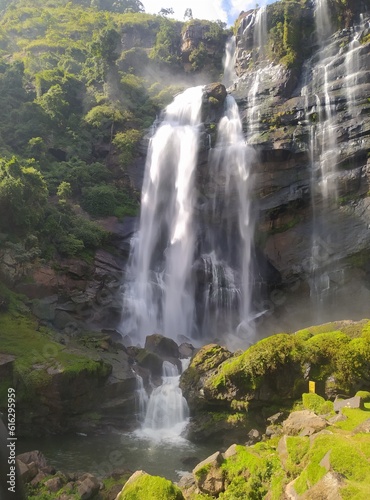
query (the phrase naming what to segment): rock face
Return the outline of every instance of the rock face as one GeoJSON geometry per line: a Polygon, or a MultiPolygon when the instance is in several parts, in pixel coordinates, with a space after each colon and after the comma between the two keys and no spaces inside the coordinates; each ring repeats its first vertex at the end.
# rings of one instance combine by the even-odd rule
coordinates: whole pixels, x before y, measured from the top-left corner
{"type": "MultiPolygon", "coordinates": [[[[258,201],[257,230],[263,253],[281,274],[284,283],[290,283],[299,276],[306,281],[312,267],[312,236],[315,224],[326,224],[328,234],[324,236],[319,251],[338,263],[333,270],[328,270],[328,278],[332,287],[338,286],[337,268],[348,269],[348,257],[362,252],[370,247],[370,201],[368,195],[370,182],[368,153],[370,146],[370,105],[367,98],[370,90],[370,44],[353,41],[356,30],[359,34],[358,40],[363,40],[368,32],[358,15],[361,8],[366,9],[366,5],[351,6],[353,27],[336,32],[326,41],[335,55],[330,57],[317,45],[315,35],[309,38],[303,27],[299,37],[299,50],[304,56],[289,68],[276,57],[277,47],[273,45],[271,28],[279,15],[278,3],[267,7],[263,14],[250,11],[241,15],[236,40],[236,67],[238,78],[230,90],[238,102],[247,140],[259,153],[259,161],[254,171],[254,191],[258,201]],[[313,186],[319,181],[313,160],[320,150],[330,147],[322,133],[327,112],[327,101],[325,95],[329,91],[333,115],[332,132],[335,140],[338,197],[336,205],[323,215],[323,200],[315,196],[313,186]],[[267,31],[264,45],[258,45],[258,30],[263,30],[263,22],[267,31]],[[351,77],[351,63],[355,64],[355,76],[351,77]],[[316,140],[316,152],[312,148],[311,140],[316,140]]],[[[296,14],[297,23],[314,28],[314,19],[311,7],[300,7],[296,14]]],[[[327,261],[323,258],[319,265],[324,269],[327,261]]]]}

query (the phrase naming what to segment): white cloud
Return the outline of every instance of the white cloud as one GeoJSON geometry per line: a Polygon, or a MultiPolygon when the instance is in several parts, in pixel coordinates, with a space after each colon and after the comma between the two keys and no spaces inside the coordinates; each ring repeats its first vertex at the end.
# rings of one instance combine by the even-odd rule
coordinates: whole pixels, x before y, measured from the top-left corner
{"type": "Polygon", "coordinates": [[[163,8],[173,8],[175,14],[169,17],[184,21],[183,17],[186,9],[191,7],[194,18],[213,20],[220,20],[232,24],[239,15],[241,11],[247,11],[256,7],[256,5],[262,6],[277,0],[141,0],[147,13],[152,13],[156,14],[163,8]]]}
{"type": "Polygon", "coordinates": [[[157,14],[161,8],[173,8],[174,12],[174,16],[170,16],[182,21],[186,8],[192,8],[193,18],[213,20],[222,20],[223,22],[227,22],[227,14],[222,5],[222,0],[141,0],[147,13],[153,13],[157,14]]]}
{"type": "Polygon", "coordinates": [[[245,11],[245,12],[256,7],[256,5],[260,6],[260,7],[266,4],[277,0],[229,0],[230,6],[231,7],[229,15],[230,15],[235,18],[239,15],[241,11],[245,11]]]}

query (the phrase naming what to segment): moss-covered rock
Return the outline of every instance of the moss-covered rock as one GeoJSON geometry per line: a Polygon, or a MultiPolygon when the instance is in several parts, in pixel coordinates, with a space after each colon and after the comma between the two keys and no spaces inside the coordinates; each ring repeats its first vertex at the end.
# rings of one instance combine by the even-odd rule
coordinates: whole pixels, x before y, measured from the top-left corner
{"type": "MultiPolygon", "coordinates": [[[[211,415],[223,416],[217,424],[218,430],[238,413],[248,415],[240,428],[256,420],[257,428],[261,425],[261,408],[266,418],[283,407],[290,407],[302,394],[307,392],[309,380],[315,381],[318,392],[322,387],[322,395],[349,394],[357,390],[370,390],[370,359],[369,320],[358,322],[336,322],[305,329],[293,334],[279,334],[263,339],[239,355],[233,355],[223,347],[213,344],[202,348],[193,358],[188,368],[181,377],[181,386],[193,414],[192,421],[190,426],[191,436],[197,440],[203,435],[209,437],[209,430],[212,426],[212,418],[204,418],[204,410],[211,411],[211,415]]],[[[304,396],[304,407],[323,416],[333,411],[332,403],[315,394],[304,396]]]]}
{"type": "Polygon", "coordinates": [[[184,500],[181,490],[170,481],[157,476],[152,476],[142,471],[136,471],[129,479],[118,496],[116,500],[133,500],[150,499],[150,498],[158,500],[184,500]]]}

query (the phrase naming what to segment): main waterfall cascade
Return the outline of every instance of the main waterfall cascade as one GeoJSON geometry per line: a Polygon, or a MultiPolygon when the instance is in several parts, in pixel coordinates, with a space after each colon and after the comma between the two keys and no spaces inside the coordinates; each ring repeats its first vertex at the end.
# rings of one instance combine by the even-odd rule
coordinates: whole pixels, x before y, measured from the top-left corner
{"type": "Polygon", "coordinates": [[[133,248],[125,285],[122,330],[136,340],[143,341],[147,335],[157,332],[176,340],[179,335],[196,338],[211,338],[238,330],[240,335],[250,336],[252,329],[250,323],[251,285],[250,266],[253,224],[250,217],[249,194],[250,186],[249,171],[254,152],[245,144],[237,104],[231,96],[226,97],[224,116],[219,122],[216,145],[209,152],[209,176],[212,187],[207,200],[202,196],[198,196],[195,175],[201,138],[204,131],[200,116],[203,95],[201,86],[181,93],[165,110],[162,120],[150,142],[142,198],[140,228],[133,242],[133,248]]]}
{"type": "Polygon", "coordinates": [[[191,276],[195,239],[193,216],[195,191],[193,185],[201,128],[202,87],[190,88],[176,97],[165,110],[163,118],[150,142],[147,159],[142,195],[140,227],[138,234],[133,240],[133,247],[124,290],[123,317],[123,331],[139,341],[143,341],[146,335],[158,331],[171,338],[178,334],[189,335],[193,329],[194,307],[194,286],[191,276]]]}

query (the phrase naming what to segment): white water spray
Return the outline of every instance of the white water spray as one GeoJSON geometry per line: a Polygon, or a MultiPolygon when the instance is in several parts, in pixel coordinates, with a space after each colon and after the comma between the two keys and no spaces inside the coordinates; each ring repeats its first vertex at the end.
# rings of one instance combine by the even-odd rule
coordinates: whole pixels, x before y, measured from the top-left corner
{"type": "Polygon", "coordinates": [[[194,199],[193,177],[198,151],[201,119],[202,87],[188,89],[177,97],[164,111],[164,119],[151,140],[149,148],[142,197],[139,238],[135,241],[124,294],[123,321],[122,329],[128,334],[132,334],[142,340],[151,333],[158,331],[169,337],[173,338],[180,334],[189,335],[192,330],[194,312],[193,283],[191,279],[191,268],[193,260],[194,246],[193,215],[194,199]]]}
{"type": "MultiPolygon", "coordinates": [[[[189,411],[187,403],[179,386],[180,375],[177,367],[168,361],[164,361],[163,366],[162,385],[153,390],[149,399],[145,416],[142,427],[138,434],[144,437],[148,437],[154,440],[171,439],[180,436],[188,423],[189,411]]],[[[190,360],[184,360],[183,370],[188,364],[190,360]]]]}

